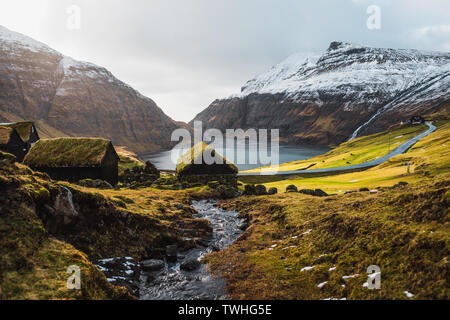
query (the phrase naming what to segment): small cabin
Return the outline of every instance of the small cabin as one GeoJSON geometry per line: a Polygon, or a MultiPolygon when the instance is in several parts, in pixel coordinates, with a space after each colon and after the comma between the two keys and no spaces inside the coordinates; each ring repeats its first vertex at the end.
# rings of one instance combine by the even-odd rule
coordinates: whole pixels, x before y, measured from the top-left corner
{"type": "Polygon", "coordinates": [[[23,142],[25,142],[27,146],[27,151],[40,139],[34,123],[29,121],[23,121],[25,122],[5,123],[0,124],[0,126],[4,126],[14,128],[17,132],[21,138],[23,142]]]}
{"type": "Polygon", "coordinates": [[[51,177],[56,180],[75,182],[85,179],[100,179],[108,182],[113,185],[117,184],[118,180],[118,166],[119,158],[110,140],[95,138],[59,138],[57,139],[51,139],[39,140],[29,151],[24,160],[24,164],[35,170],[47,173],[51,177]]]}
{"type": "Polygon", "coordinates": [[[419,116],[414,116],[410,119],[410,123],[413,125],[419,125],[425,123],[425,119],[423,117],[419,116]]]}
{"type": "Polygon", "coordinates": [[[18,162],[22,162],[28,150],[26,144],[22,140],[19,135],[15,128],[7,127],[0,127],[0,150],[12,154],[16,157],[18,162]]]}
{"type": "Polygon", "coordinates": [[[235,186],[237,185],[237,178],[238,168],[217,152],[205,143],[201,142],[189,150],[178,160],[176,170],[178,179],[182,181],[186,181],[194,183],[202,183],[204,184],[210,181],[217,181],[223,184],[235,186]]]}

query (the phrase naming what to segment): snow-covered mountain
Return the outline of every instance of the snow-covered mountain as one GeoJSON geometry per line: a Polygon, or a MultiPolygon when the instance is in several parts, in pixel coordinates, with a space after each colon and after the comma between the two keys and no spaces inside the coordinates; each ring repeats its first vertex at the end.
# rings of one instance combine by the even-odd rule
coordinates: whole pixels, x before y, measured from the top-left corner
{"type": "Polygon", "coordinates": [[[431,52],[374,48],[339,42],[333,42],[325,53],[306,57],[302,54],[295,54],[272,68],[267,72],[247,82],[243,87],[241,93],[228,98],[215,101],[194,119],[206,122],[208,127],[227,128],[280,128],[283,136],[293,142],[310,143],[337,143],[356,136],[381,130],[396,122],[408,119],[412,114],[426,114],[447,107],[450,99],[450,53],[431,52]]]}
{"type": "Polygon", "coordinates": [[[109,138],[117,145],[125,145],[137,152],[146,152],[170,147],[171,143],[170,139],[172,131],[183,125],[169,118],[155,103],[115,77],[105,68],[86,62],[77,61],[58,52],[46,45],[31,38],[0,26],[0,122],[27,120],[35,121],[41,137],[52,137],[65,135],[76,136],[95,136],[109,138]]]}

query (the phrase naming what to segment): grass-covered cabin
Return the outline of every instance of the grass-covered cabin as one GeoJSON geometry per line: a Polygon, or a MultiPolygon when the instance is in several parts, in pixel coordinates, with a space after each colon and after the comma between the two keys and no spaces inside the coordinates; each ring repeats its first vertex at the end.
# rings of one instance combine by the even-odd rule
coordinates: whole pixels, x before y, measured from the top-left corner
{"type": "Polygon", "coordinates": [[[0,124],[0,126],[4,126],[12,128],[14,128],[17,132],[22,140],[27,146],[27,151],[40,139],[34,123],[29,121],[23,121],[25,122],[7,123],[0,124]]]}
{"type": "Polygon", "coordinates": [[[0,150],[12,154],[16,157],[18,161],[22,161],[28,149],[27,148],[25,143],[23,142],[18,133],[14,128],[8,127],[4,127],[0,126],[0,150]]]}
{"type": "Polygon", "coordinates": [[[118,180],[118,166],[119,158],[111,142],[105,139],[91,138],[60,138],[56,139],[40,140],[30,149],[24,160],[24,164],[35,170],[45,172],[54,179],[74,182],[85,179],[100,179],[108,182],[113,185],[117,184],[118,180]]]}
{"type": "Polygon", "coordinates": [[[182,180],[187,180],[191,182],[205,182],[214,180],[231,182],[235,184],[237,178],[238,168],[217,152],[205,143],[201,142],[188,151],[178,160],[176,170],[178,178],[182,180]],[[209,164],[204,160],[208,157],[216,159],[215,163],[209,164]]]}

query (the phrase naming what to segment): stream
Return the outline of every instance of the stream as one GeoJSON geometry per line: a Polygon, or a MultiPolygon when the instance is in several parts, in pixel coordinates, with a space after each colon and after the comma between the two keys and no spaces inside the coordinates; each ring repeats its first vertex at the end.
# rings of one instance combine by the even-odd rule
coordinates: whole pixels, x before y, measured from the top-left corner
{"type": "Polygon", "coordinates": [[[140,278],[139,291],[140,300],[224,300],[228,299],[226,294],[225,283],[223,279],[213,276],[208,270],[206,265],[198,263],[203,256],[213,251],[219,251],[227,248],[236,240],[245,228],[246,220],[239,218],[239,212],[223,210],[217,207],[217,201],[213,200],[203,200],[199,201],[193,201],[192,206],[198,211],[194,216],[201,219],[206,219],[211,222],[213,229],[213,235],[208,241],[206,247],[201,247],[178,253],[178,260],[174,262],[165,261],[161,269],[154,271],[142,271],[140,278]],[[190,265],[190,268],[182,267],[185,265],[190,265]]]}

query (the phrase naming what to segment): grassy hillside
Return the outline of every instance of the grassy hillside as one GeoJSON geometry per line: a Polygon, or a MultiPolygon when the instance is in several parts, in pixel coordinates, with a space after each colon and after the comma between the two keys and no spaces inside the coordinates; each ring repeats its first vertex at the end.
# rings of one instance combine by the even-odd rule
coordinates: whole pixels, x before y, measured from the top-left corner
{"type": "MultiPolygon", "coordinates": [[[[319,169],[353,165],[375,160],[382,157],[403,143],[425,131],[429,128],[425,125],[414,126],[408,125],[398,126],[389,131],[379,133],[359,138],[342,144],[327,153],[310,159],[280,164],[279,169],[267,167],[263,167],[266,172],[277,171],[289,171],[311,169],[319,169]]],[[[260,172],[259,168],[244,172],[260,172]]]]}
{"type": "MultiPolygon", "coordinates": [[[[245,177],[240,180],[245,183],[262,183],[269,187],[278,187],[282,194],[261,197],[249,196],[223,202],[221,206],[229,209],[238,210],[249,219],[250,226],[235,244],[225,251],[211,254],[205,258],[216,274],[226,277],[228,290],[232,298],[237,299],[450,299],[450,289],[448,285],[450,249],[450,147],[450,121],[436,121],[438,130],[420,141],[406,153],[395,157],[384,164],[368,170],[330,176],[318,175],[300,175],[267,177],[245,177]],[[292,184],[307,189],[321,188],[334,196],[319,198],[297,193],[284,194],[285,187],[292,184]],[[370,290],[364,285],[368,278],[367,267],[377,264],[381,269],[381,290],[370,290]],[[370,192],[342,193],[346,190],[357,191],[361,188],[377,189],[370,192]],[[411,170],[408,175],[406,164],[411,161],[411,170]]],[[[386,140],[383,136],[375,135],[352,142],[354,149],[348,149],[348,143],[321,157],[330,163],[340,158],[335,150],[346,150],[347,155],[371,146],[370,139],[386,140]]]]}
{"type": "Polygon", "coordinates": [[[191,198],[214,196],[209,188],[198,188],[185,191],[166,191],[147,188],[139,190],[102,190],[85,188],[65,182],[52,181],[44,174],[31,171],[28,167],[13,162],[14,156],[0,152],[0,244],[0,299],[128,299],[133,298],[126,289],[114,286],[107,282],[105,275],[90,262],[93,259],[130,256],[139,261],[151,257],[162,257],[168,244],[177,244],[181,247],[192,247],[197,243],[185,241],[183,230],[197,230],[197,237],[206,237],[210,232],[209,223],[204,220],[194,219],[192,215],[194,211],[189,205],[191,198]],[[82,277],[82,290],[68,290],[66,286],[68,275],[65,270],[71,265],[80,265],[82,277]],[[66,209],[58,207],[59,198],[62,194],[63,186],[72,192],[76,216],[65,215],[66,209]]]}
{"type": "MultiPolygon", "coordinates": [[[[263,184],[268,187],[276,187],[283,192],[287,186],[293,184],[301,188],[315,189],[320,188],[327,192],[340,194],[350,190],[358,190],[364,187],[374,189],[381,187],[391,186],[401,181],[409,182],[432,181],[434,176],[440,173],[448,172],[450,168],[450,148],[445,147],[450,145],[450,121],[438,121],[434,124],[439,128],[434,132],[421,140],[406,153],[392,158],[382,165],[363,171],[332,175],[318,174],[311,174],[284,176],[240,177],[240,181],[244,183],[263,184]],[[412,163],[408,174],[408,162],[412,163]]],[[[323,159],[319,166],[330,164],[337,165],[335,158],[342,158],[337,154],[342,151],[347,155],[352,154],[357,155],[365,150],[372,150],[376,144],[380,149],[387,148],[386,144],[382,147],[377,141],[387,142],[388,132],[361,138],[354,141],[345,143],[327,154],[305,161],[310,163],[319,163],[313,159],[323,159]]],[[[399,136],[402,131],[405,138],[399,138],[398,140],[408,139],[409,136],[414,136],[425,129],[421,126],[400,128],[391,132],[391,137],[399,136]]],[[[375,156],[373,150],[371,155],[368,159],[375,156]]],[[[292,164],[292,168],[298,168],[296,164],[292,164]]],[[[365,158],[359,155],[359,159],[365,158]]]]}
{"type": "Polygon", "coordinates": [[[233,299],[325,299],[330,298],[345,299],[409,299],[405,291],[413,294],[413,299],[450,299],[450,289],[448,285],[450,245],[450,221],[449,216],[450,194],[450,175],[446,175],[431,183],[424,183],[393,189],[385,189],[375,194],[366,192],[323,198],[317,198],[298,193],[284,194],[268,197],[244,197],[222,203],[223,207],[239,211],[250,219],[250,227],[233,246],[224,251],[211,254],[205,259],[216,274],[226,277],[228,291],[233,299]],[[381,290],[370,290],[363,286],[368,278],[367,267],[377,264],[381,269],[381,290]]]}

